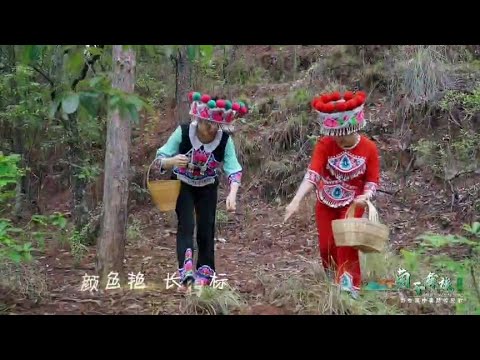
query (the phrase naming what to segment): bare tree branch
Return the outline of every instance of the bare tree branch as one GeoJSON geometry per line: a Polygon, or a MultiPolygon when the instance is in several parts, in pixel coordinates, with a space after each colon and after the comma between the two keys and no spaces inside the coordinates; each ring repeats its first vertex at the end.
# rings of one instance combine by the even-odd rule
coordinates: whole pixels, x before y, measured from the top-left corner
{"type": "Polygon", "coordinates": [[[32,67],[35,71],[41,75],[42,75],[43,78],[49,82],[52,87],[54,87],[55,86],[53,80],[42,70],[36,66],[32,66],[32,67]]]}
{"type": "MultiPolygon", "coordinates": [[[[85,62],[80,74],[73,82],[72,85],[72,90],[74,90],[75,92],[76,87],[81,80],[85,79],[86,76],[90,67],[93,69],[93,66],[96,61],[100,58],[100,55],[95,55],[91,58],[93,59],[88,60],[85,62]]],[[[99,45],[98,47],[103,49],[105,45],[99,45]]]]}

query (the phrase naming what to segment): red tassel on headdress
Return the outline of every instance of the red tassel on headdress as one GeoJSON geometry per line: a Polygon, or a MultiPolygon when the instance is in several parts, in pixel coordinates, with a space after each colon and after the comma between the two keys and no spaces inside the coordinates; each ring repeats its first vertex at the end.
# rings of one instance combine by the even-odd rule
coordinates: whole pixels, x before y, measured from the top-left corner
{"type": "Polygon", "coordinates": [[[329,103],[324,105],[324,111],[327,113],[333,113],[335,109],[335,107],[333,103],[329,103]]]}
{"type": "Polygon", "coordinates": [[[350,111],[357,107],[357,103],[355,99],[350,99],[352,100],[349,100],[345,103],[347,108],[347,111],[350,111]]]}
{"type": "Polygon", "coordinates": [[[337,103],[336,106],[336,111],[341,112],[343,112],[347,110],[347,106],[345,102],[341,103],[337,103]]]}
{"type": "Polygon", "coordinates": [[[316,110],[318,110],[320,112],[325,112],[325,104],[321,101],[317,101],[316,104],[316,110]]]}
{"type": "Polygon", "coordinates": [[[365,100],[367,96],[365,92],[363,91],[358,91],[357,94],[357,96],[361,97],[363,100],[363,101],[365,100]]]}
{"type": "Polygon", "coordinates": [[[330,101],[337,101],[341,99],[341,95],[340,92],[336,92],[332,93],[330,97],[330,101]]]}
{"type": "Polygon", "coordinates": [[[349,91],[346,91],[343,97],[345,101],[349,101],[349,100],[353,99],[354,95],[353,92],[349,91]]]}

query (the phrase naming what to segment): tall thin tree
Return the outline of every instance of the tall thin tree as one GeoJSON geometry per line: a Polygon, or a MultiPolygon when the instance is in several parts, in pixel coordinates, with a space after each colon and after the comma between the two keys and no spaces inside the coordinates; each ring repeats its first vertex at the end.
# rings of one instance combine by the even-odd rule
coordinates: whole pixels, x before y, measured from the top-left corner
{"type": "Polygon", "coordinates": [[[176,95],[175,93],[176,101],[176,118],[177,124],[185,123],[189,121],[189,105],[187,95],[190,90],[191,84],[192,67],[188,55],[188,45],[181,45],[178,49],[176,59],[176,95]]]}
{"type": "MultiPolygon", "coordinates": [[[[103,202],[104,210],[102,234],[98,243],[97,262],[97,270],[103,285],[111,271],[118,273],[121,279],[124,279],[123,264],[125,248],[128,212],[129,171],[130,165],[129,153],[131,140],[131,119],[128,111],[121,112],[117,109],[110,109],[108,122],[106,147],[103,202]]],[[[120,45],[113,45],[113,66],[114,70],[112,84],[113,88],[119,89],[127,93],[134,93],[136,57],[135,50],[124,48],[120,45]]]]}

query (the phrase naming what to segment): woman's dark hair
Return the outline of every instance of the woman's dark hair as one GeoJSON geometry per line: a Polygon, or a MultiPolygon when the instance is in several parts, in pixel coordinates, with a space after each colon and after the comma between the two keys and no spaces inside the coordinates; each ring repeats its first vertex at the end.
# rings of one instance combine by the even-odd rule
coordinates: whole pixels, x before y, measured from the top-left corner
{"type": "Polygon", "coordinates": [[[227,97],[225,96],[214,96],[210,99],[215,101],[220,100],[227,100],[227,97]]]}

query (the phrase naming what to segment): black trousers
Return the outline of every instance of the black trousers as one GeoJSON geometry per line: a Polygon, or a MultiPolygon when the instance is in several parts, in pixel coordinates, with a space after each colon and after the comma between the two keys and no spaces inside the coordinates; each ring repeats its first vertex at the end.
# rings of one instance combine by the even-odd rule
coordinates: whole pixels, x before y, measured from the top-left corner
{"type": "Polygon", "coordinates": [[[194,216],[195,211],[197,220],[197,235],[198,255],[196,268],[207,265],[215,270],[214,250],[215,246],[214,242],[215,230],[216,211],[218,194],[218,185],[217,183],[201,187],[194,187],[182,182],[179,196],[177,201],[176,210],[178,220],[177,237],[177,256],[180,269],[182,268],[185,258],[185,252],[189,247],[193,251],[194,216]]]}

